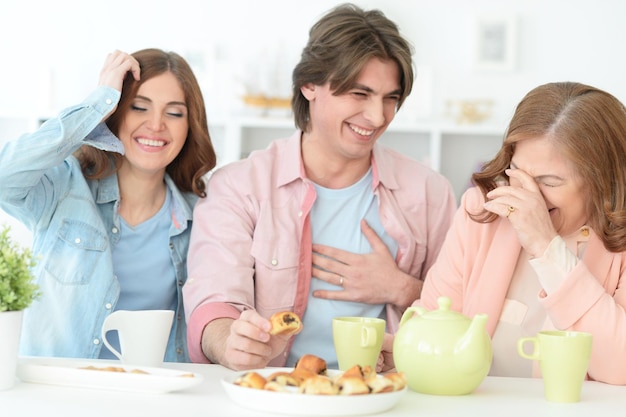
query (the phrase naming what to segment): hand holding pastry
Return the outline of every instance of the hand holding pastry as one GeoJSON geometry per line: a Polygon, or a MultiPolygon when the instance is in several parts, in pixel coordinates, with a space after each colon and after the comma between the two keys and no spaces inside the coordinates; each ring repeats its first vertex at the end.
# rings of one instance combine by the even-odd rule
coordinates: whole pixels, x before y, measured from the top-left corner
{"type": "Polygon", "coordinates": [[[237,320],[227,319],[217,319],[210,323],[205,330],[214,336],[220,338],[220,333],[224,334],[225,340],[223,355],[208,356],[212,357],[231,369],[240,370],[262,368],[266,367],[271,360],[283,352],[288,342],[289,337],[274,337],[270,335],[272,328],[270,321],[254,310],[244,310],[237,320]],[[224,327],[220,326],[220,321],[224,321],[224,327]]]}

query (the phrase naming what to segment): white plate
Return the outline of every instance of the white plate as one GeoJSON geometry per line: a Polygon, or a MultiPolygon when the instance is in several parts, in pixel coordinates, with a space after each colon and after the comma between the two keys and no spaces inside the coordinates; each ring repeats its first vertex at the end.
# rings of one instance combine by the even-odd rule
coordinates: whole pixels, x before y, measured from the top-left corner
{"type": "MultiPolygon", "coordinates": [[[[317,395],[286,392],[277,392],[244,387],[234,384],[235,380],[246,372],[237,372],[222,379],[222,384],[229,397],[240,406],[266,412],[294,415],[323,415],[342,416],[372,414],[382,412],[393,408],[408,388],[394,392],[347,396],[341,395],[317,395]]],[[[277,371],[291,372],[294,368],[267,368],[258,370],[251,370],[266,377],[277,371]]],[[[328,370],[328,376],[338,375],[339,371],[328,370]]]]}
{"type": "Polygon", "coordinates": [[[124,365],[113,362],[91,362],[82,360],[76,361],[45,358],[31,358],[21,360],[17,369],[17,375],[20,380],[26,382],[97,389],[151,393],[163,393],[185,389],[200,384],[203,380],[203,376],[199,374],[177,370],[124,365]],[[114,372],[102,370],[84,369],[90,365],[100,369],[112,366],[124,368],[127,372],[114,372]],[[135,373],[129,373],[133,370],[147,371],[147,374],[135,373]]]}

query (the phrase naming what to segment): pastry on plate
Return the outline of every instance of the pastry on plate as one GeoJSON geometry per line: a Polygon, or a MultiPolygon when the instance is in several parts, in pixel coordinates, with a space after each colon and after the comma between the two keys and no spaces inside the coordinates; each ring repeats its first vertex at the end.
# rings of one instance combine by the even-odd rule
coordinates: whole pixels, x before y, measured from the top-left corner
{"type": "Polygon", "coordinates": [[[356,376],[365,379],[367,379],[373,376],[376,376],[376,372],[369,365],[363,366],[357,364],[349,368],[341,375],[346,376],[356,376]]]}
{"type": "Polygon", "coordinates": [[[271,374],[267,377],[267,382],[274,382],[282,386],[297,386],[300,384],[300,380],[290,372],[284,371],[278,371],[271,374]]]}
{"type": "Polygon", "coordinates": [[[399,391],[403,389],[406,385],[406,375],[402,372],[397,372],[395,373],[390,373],[383,375],[383,377],[388,379],[393,383],[394,387],[394,391],[399,391]]]}
{"type": "Polygon", "coordinates": [[[275,381],[269,381],[264,385],[264,390],[278,392],[289,392],[285,385],[283,385],[275,381]]]}
{"type": "Polygon", "coordinates": [[[361,395],[370,393],[370,388],[366,382],[362,377],[356,376],[342,376],[335,381],[335,384],[337,387],[340,395],[361,395]]]}
{"type": "Polygon", "coordinates": [[[369,378],[365,381],[372,393],[378,393],[391,392],[395,390],[394,383],[390,378],[373,376],[375,377],[369,378]]]}
{"type": "Polygon", "coordinates": [[[302,383],[299,388],[299,392],[304,394],[325,395],[336,395],[339,391],[337,386],[333,382],[330,378],[324,375],[316,375],[312,377],[305,379],[302,383]]]}
{"type": "Polygon", "coordinates": [[[303,369],[295,369],[289,373],[297,382],[298,387],[305,380],[319,374],[317,374],[309,370],[303,369]]]}
{"type": "Polygon", "coordinates": [[[256,372],[252,371],[246,373],[239,377],[234,381],[234,384],[244,387],[259,389],[264,389],[267,382],[266,378],[256,372]]]}
{"type": "Polygon", "coordinates": [[[297,370],[302,369],[321,375],[326,375],[327,368],[327,364],[325,360],[315,355],[311,354],[305,354],[300,357],[296,363],[294,368],[297,370]]]}

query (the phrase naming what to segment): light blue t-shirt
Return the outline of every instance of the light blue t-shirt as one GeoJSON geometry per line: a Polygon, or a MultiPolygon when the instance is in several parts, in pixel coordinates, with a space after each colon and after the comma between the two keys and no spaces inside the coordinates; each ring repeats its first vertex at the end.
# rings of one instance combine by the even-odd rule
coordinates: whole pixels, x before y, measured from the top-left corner
{"type": "MultiPolygon", "coordinates": [[[[149,309],[168,310],[176,310],[177,303],[176,286],[176,273],[169,254],[169,229],[171,225],[170,209],[171,199],[171,192],[167,190],[166,198],[162,207],[153,217],[135,226],[129,225],[120,217],[121,237],[112,253],[114,268],[121,287],[120,296],[115,310],[145,310],[149,309]]],[[[119,339],[116,331],[112,331],[107,334],[108,342],[119,351],[119,339]]],[[[103,345],[99,358],[117,359],[107,347],[103,345]]]]}
{"type": "MultiPolygon", "coordinates": [[[[364,177],[349,187],[341,189],[330,189],[315,185],[317,196],[311,211],[312,243],[323,244],[359,254],[369,253],[372,249],[360,226],[361,219],[365,219],[387,246],[394,258],[397,252],[397,244],[384,230],[379,218],[378,201],[372,190],[373,175],[371,167],[364,177]]],[[[329,369],[337,369],[338,365],[332,337],[332,318],[342,316],[385,317],[385,304],[374,305],[361,303],[321,299],[312,296],[313,291],[322,289],[337,291],[342,288],[314,278],[311,283],[307,307],[302,319],[304,324],[303,331],[296,337],[287,361],[287,366],[294,366],[298,358],[304,354],[314,354],[326,360],[329,369]]]]}

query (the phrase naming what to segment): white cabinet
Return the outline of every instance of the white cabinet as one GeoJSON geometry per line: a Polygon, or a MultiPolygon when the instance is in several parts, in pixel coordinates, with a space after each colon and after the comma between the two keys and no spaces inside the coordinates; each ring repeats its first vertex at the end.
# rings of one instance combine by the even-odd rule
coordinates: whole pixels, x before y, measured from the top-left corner
{"type": "MultiPolygon", "coordinates": [[[[437,121],[409,122],[396,117],[385,133],[379,140],[384,144],[416,160],[426,164],[446,176],[453,186],[457,200],[469,184],[471,174],[484,162],[492,158],[499,149],[504,135],[506,124],[484,124],[460,125],[447,120],[437,121]]],[[[281,116],[232,116],[224,119],[212,120],[209,116],[209,129],[218,157],[218,165],[223,165],[247,156],[251,151],[267,147],[272,140],[290,136],[295,129],[293,118],[281,116]]],[[[33,129],[38,124],[36,120],[18,120],[8,117],[0,118],[0,141],[16,137],[21,133],[33,129]]]]}
{"type": "MultiPolygon", "coordinates": [[[[506,126],[493,124],[457,125],[450,122],[406,122],[395,119],[381,138],[379,142],[430,166],[447,177],[453,186],[457,200],[469,184],[471,174],[484,162],[492,158],[500,148],[506,126]]],[[[223,165],[247,156],[251,151],[267,147],[272,140],[289,136],[295,129],[293,120],[288,118],[268,117],[235,117],[224,121],[209,121],[209,128],[218,156],[218,165],[223,165]]]]}

